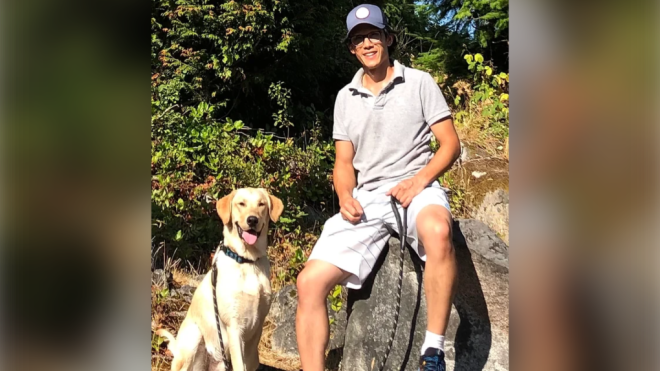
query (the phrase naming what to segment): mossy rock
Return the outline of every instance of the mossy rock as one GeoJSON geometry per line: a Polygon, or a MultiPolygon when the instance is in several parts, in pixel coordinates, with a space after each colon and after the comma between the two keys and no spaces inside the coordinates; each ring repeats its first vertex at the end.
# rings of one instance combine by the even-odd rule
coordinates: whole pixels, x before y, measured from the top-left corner
{"type": "Polygon", "coordinates": [[[497,158],[483,158],[464,162],[461,166],[456,166],[447,173],[446,177],[451,179],[449,186],[451,191],[455,193],[460,190],[463,194],[462,205],[464,215],[459,215],[467,217],[475,210],[479,207],[488,193],[500,189],[509,192],[509,164],[505,159],[497,158]],[[484,175],[477,177],[472,173],[484,175]]]}

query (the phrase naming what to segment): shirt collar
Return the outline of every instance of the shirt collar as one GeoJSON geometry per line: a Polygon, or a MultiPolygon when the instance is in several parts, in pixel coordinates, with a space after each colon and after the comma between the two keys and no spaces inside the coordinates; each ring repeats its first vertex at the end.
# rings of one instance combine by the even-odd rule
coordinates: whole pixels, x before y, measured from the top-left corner
{"type": "MultiPolygon", "coordinates": [[[[392,80],[390,84],[397,81],[398,78],[401,82],[405,81],[404,72],[405,67],[396,60],[393,60],[394,74],[392,80]]],[[[359,90],[359,89],[363,88],[362,79],[364,75],[364,69],[360,68],[354,76],[350,84],[349,85],[349,89],[359,90]]]]}

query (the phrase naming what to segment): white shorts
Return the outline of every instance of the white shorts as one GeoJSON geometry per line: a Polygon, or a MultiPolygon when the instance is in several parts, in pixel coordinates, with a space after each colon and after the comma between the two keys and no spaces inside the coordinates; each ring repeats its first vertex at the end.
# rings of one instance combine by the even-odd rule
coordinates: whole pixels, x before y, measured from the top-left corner
{"type": "MultiPolygon", "coordinates": [[[[347,272],[353,274],[341,284],[353,289],[359,289],[370,273],[390,235],[384,224],[386,223],[398,233],[398,228],[387,191],[394,187],[398,182],[384,185],[373,191],[353,189],[353,197],[358,200],[364,211],[362,220],[355,225],[343,219],[340,213],[333,216],[325,223],[322,233],[307,261],[318,259],[328,262],[347,272]]],[[[451,212],[446,193],[437,181],[426,188],[412,200],[407,212],[407,241],[422,260],[426,261],[426,255],[423,247],[419,241],[416,226],[416,217],[423,208],[429,205],[441,205],[451,212]]],[[[397,203],[400,215],[403,216],[401,206],[397,203]]]]}

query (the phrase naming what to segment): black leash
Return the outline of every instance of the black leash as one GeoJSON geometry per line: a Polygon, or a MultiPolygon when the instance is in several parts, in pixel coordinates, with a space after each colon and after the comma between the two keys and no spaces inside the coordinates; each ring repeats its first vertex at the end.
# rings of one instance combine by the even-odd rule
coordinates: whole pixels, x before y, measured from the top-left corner
{"type": "Polygon", "coordinates": [[[396,204],[396,200],[392,195],[391,200],[391,204],[395,217],[399,231],[400,246],[399,277],[398,282],[397,299],[396,312],[385,356],[380,364],[379,371],[382,371],[389,356],[398,324],[398,320],[400,312],[402,287],[402,286],[404,255],[404,251],[406,243],[407,229],[407,208],[403,208],[403,224],[396,204]]]}
{"type": "Polygon", "coordinates": [[[217,299],[216,287],[218,272],[216,261],[217,257],[214,257],[213,265],[212,270],[212,282],[213,300],[217,330],[219,338],[220,348],[222,356],[222,360],[224,368],[224,370],[231,370],[227,364],[223,341],[221,333],[221,329],[217,299]]]}

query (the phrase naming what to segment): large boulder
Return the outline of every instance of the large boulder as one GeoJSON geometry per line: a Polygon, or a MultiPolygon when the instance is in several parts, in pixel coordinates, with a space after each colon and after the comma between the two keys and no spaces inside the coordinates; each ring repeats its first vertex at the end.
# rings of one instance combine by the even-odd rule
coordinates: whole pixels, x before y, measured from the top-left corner
{"type": "Polygon", "coordinates": [[[508,192],[502,189],[497,189],[486,194],[480,206],[472,213],[472,217],[483,222],[496,232],[502,239],[505,243],[509,244],[509,197],[508,192]]]}
{"type": "MultiPolygon", "coordinates": [[[[505,244],[489,229],[482,223],[474,220],[457,220],[454,226],[454,239],[459,272],[458,285],[446,334],[445,347],[448,370],[508,370],[508,251],[505,244]]],[[[348,322],[342,364],[350,365],[350,371],[369,371],[377,369],[384,355],[395,315],[395,302],[398,277],[400,245],[398,239],[392,238],[380,257],[370,277],[361,290],[349,290],[348,305],[348,322]]],[[[386,364],[385,370],[417,370],[419,353],[426,329],[426,304],[422,280],[424,264],[408,249],[404,251],[404,277],[402,287],[402,301],[398,325],[391,352],[386,364]]]]}
{"type": "Polygon", "coordinates": [[[508,258],[508,245],[504,243],[494,231],[490,228],[484,222],[472,219],[459,219],[454,224],[453,238],[455,245],[465,247],[483,257],[487,260],[491,262],[504,267],[508,269],[509,265],[508,258]]]}

